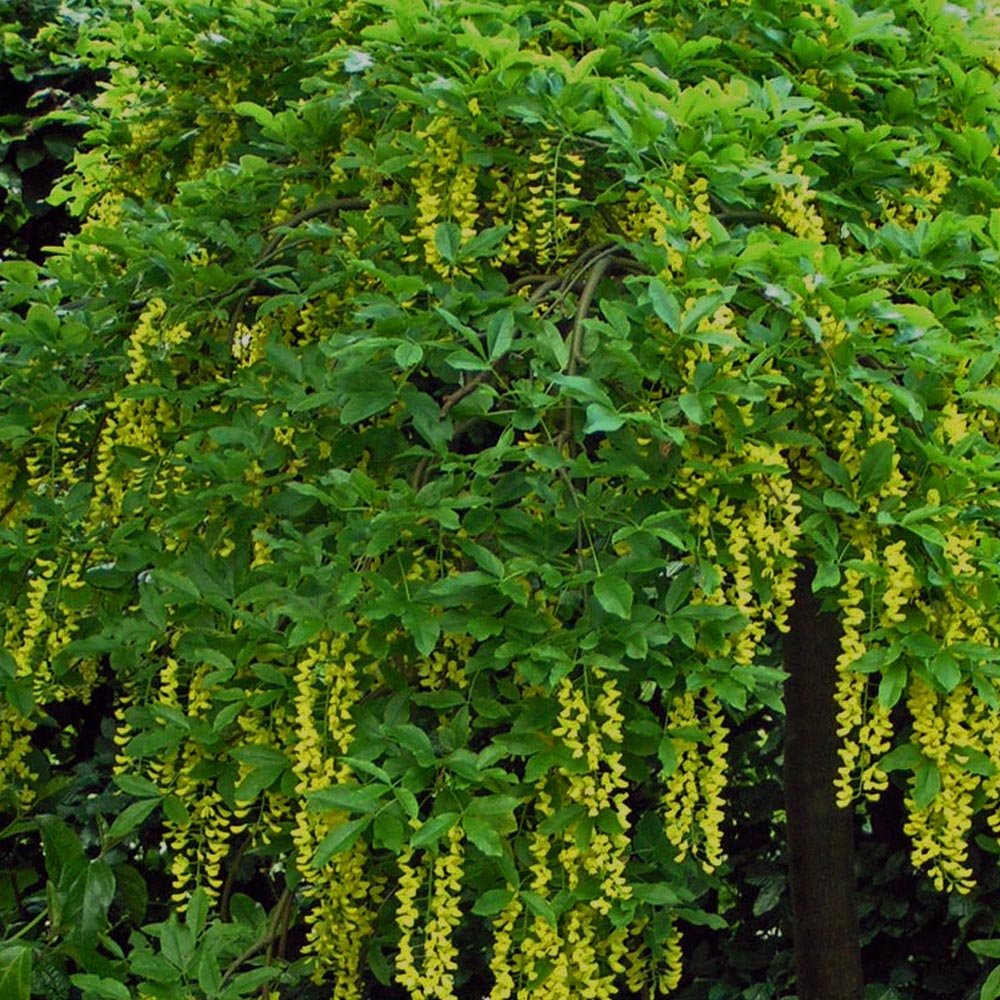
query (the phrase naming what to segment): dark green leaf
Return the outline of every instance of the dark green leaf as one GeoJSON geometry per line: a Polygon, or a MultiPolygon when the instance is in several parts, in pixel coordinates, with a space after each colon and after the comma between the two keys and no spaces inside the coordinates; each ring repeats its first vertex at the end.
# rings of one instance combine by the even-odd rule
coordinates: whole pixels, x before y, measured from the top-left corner
{"type": "Polygon", "coordinates": [[[313,812],[324,811],[342,811],[352,813],[370,814],[375,811],[389,789],[383,785],[341,785],[313,792],[308,795],[309,810],[313,812]]]}
{"type": "Polygon", "coordinates": [[[446,812],[428,819],[410,838],[411,846],[415,849],[434,847],[444,835],[448,833],[460,818],[460,814],[456,812],[446,812]]]}
{"type": "Polygon", "coordinates": [[[673,333],[678,333],[681,325],[681,312],[677,300],[667,289],[664,283],[658,278],[650,279],[649,288],[649,296],[656,314],[667,326],[673,333]]]}
{"type": "Polygon", "coordinates": [[[28,945],[9,944],[0,947],[0,996],[6,1000],[30,1000],[32,967],[32,948],[28,945]]]}
{"type": "Polygon", "coordinates": [[[857,494],[859,498],[864,498],[875,494],[888,480],[892,472],[894,453],[894,446],[891,440],[883,440],[869,447],[862,458],[858,479],[858,487],[857,494]]]}
{"type": "Polygon", "coordinates": [[[482,916],[493,916],[501,912],[510,902],[514,895],[509,889],[493,889],[482,893],[477,899],[472,908],[474,914],[482,916]]]}
{"type": "Polygon", "coordinates": [[[125,807],[115,818],[108,832],[108,837],[113,840],[121,838],[135,830],[160,804],[160,798],[145,799],[125,807]]]}
{"type": "Polygon", "coordinates": [[[634,593],[628,582],[622,577],[605,574],[593,582],[594,595],[598,602],[608,613],[627,620],[631,617],[634,598],[634,593]]]}
{"type": "Polygon", "coordinates": [[[939,793],[941,785],[941,778],[937,766],[931,761],[925,759],[918,765],[915,775],[913,791],[913,799],[915,807],[919,810],[926,808],[939,793]]]}
{"type": "Polygon", "coordinates": [[[462,821],[465,832],[469,840],[485,854],[489,856],[500,856],[503,852],[502,840],[498,832],[488,820],[466,814],[462,821]]]}
{"type": "Polygon", "coordinates": [[[345,822],[337,825],[326,835],[319,845],[312,863],[314,868],[322,868],[336,854],[349,849],[357,841],[361,834],[371,822],[370,818],[366,817],[345,822]]]}

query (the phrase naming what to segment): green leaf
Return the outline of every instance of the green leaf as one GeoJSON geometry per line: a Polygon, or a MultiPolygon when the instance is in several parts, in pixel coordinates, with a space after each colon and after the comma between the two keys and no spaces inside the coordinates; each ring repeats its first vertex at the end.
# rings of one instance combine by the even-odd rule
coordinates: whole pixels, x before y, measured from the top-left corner
{"type": "Polygon", "coordinates": [[[679,333],[681,325],[681,313],[679,305],[676,299],[667,289],[664,283],[659,278],[652,278],[649,283],[649,296],[655,312],[659,319],[663,321],[672,332],[679,333]]]}
{"type": "Polygon", "coordinates": [[[511,226],[505,225],[490,227],[478,233],[462,246],[461,255],[463,260],[476,259],[489,256],[496,249],[511,230],[511,226]]]}
{"type": "Polygon", "coordinates": [[[147,778],[126,773],[114,776],[114,782],[123,792],[136,798],[151,797],[159,798],[161,794],[160,789],[151,781],[147,778]]]}
{"type": "MultiPolygon", "coordinates": [[[[89,973],[80,973],[70,976],[70,982],[83,992],[83,1000],[131,1000],[131,996],[127,987],[118,980],[89,973]]],[[[7,993],[0,993],[5,998],[7,993]]],[[[0,989],[4,988],[0,982],[0,989]]]]}
{"type": "Polygon", "coordinates": [[[970,950],[975,954],[990,958],[996,958],[1000,959],[1000,939],[978,939],[972,940],[967,943],[970,950]]]}
{"type": "Polygon", "coordinates": [[[116,840],[125,836],[137,828],[160,804],[160,797],[153,799],[146,799],[130,804],[116,816],[108,832],[109,839],[116,840]]]}
{"type": "Polygon", "coordinates": [[[184,922],[196,937],[204,932],[207,922],[209,903],[207,892],[203,887],[198,887],[192,894],[189,900],[184,922]]]}
{"type": "Polygon", "coordinates": [[[397,786],[393,788],[393,794],[407,816],[411,819],[416,818],[419,814],[419,804],[413,793],[409,790],[401,786],[397,786]]]}
{"type": "Polygon", "coordinates": [[[258,989],[266,983],[276,978],[281,973],[280,969],[273,967],[251,969],[238,975],[233,978],[224,995],[227,999],[231,990],[234,996],[243,997],[258,989]]]}
{"type": "Polygon", "coordinates": [[[368,785],[346,784],[309,793],[307,797],[309,811],[341,811],[351,813],[369,814],[374,812],[389,789],[383,785],[368,785]]]}
{"type": "Polygon", "coordinates": [[[429,819],[416,831],[410,839],[411,846],[415,849],[427,848],[435,846],[441,838],[451,830],[459,820],[460,816],[459,812],[445,812],[429,819]]]}
{"type": "Polygon", "coordinates": [[[31,1000],[32,948],[28,945],[7,945],[0,947],[0,996],[5,1000],[31,1000]]]}
{"type": "Polygon", "coordinates": [[[622,577],[605,574],[594,581],[593,587],[594,595],[601,607],[608,613],[627,620],[631,617],[634,598],[633,590],[627,581],[622,577]]]}
{"type": "Polygon", "coordinates": [[[556,912],[551,904],[537,893],[530,890],[522,890],[520,894],[529,911],[543,919],[553,927],[557,927],[558,919],[556,912]]]}
{"type": "Polygon", "coordinates": [[[27,315],[27,323],[29,330],[38,335],[39,339],[43,342],[58,333],[60,326],[60,322],[57,315],[50,307],[41,303],[35,303],[29,309],[27,315]]]}
{"type": "Polygon", "coordinates": [[[945,536],[939,529],[928,523],[924,522],[916,522],[908,523],[904,520],[901,525],[907,530],[928,542],[943,548],[946,544],[946,540],[945,536]]]}
{"type": "Polygon", "coordinates": [[[822,495],[823,502],[828,508],[840,510],[850,513],[857,513],[859,509],[858,505],[854,500],[839,492],[831,489],[826,489],[822,495]]]}
{"type": "Polygon", "coordinates": [[[866,450],[861,462],[858,478],[858,487],[857,494],[859,498],[864,498],[875,494],[887,481],[892,473],[894,452],[893,441],[885,440],[876,443],[866,450]]]}
{"type": "Polygon", "coordinates": [[[90,861],[87,867],[83,888],[82,901],[78,923],[73,936],[88,943],[94,940],[105,929],[109,907],[114,898],[116,885],[114,875],[109,865],[99,858],[90,861]]]}
{"type": "Polygon", "coordinates": [[[509,310],[503,310],[493,314],[488,322],[486,332],[490,360],[495,361],[507,354],[513,345],[515,326],[514,314],[509,310]]]}
{"type": "Polygon", "coordinates": [[[951,757],[965,770],[969,773],[985,777],[993,777],[997,772],[997,768],[990,757],[984,752],[971,747],[963,746],[951,747],[951,757]]]}
{"type": "Polygon", "coordinates": [[[418,344],[411,341],[406,341],[396,346],[394,353],[394,357],[397,364],[402,368],[409,368],[420,364],[423,359],[424,353],[422,347],[418,344]]]}
{"type": "Polygon", "coordinates": [[[375,817],[373,827],[373,839],[375,846],[381,846],[395,854],[399,853],[405,841],[406,831],[397,807],[395,811],[389,810],[380,811],[375,817]]]}
{"type": "Polygon", "coordinates": [[[162,569],[154,570],[153,576],[156,582],[164,587],[197,599],[202,597],[201,591],[191,579],[181,574],[162,569]]]}
{"type": "Polygon", "coordinates": [[[914,805],[919,810],[926,808],[939,793],[941,785],[941,778],[937,766],[931,761],[923,759],[917,769],[914,777],[913,796],[914,805]]]}
{"type": "Polygon", "coordinates": [[[825,589],[836,586],[839,582],[841,578],[840,566],[836,563],[824,560],[820,560],[817,565],[815,574],[811,586],[812,593],[818,593],[825,589]]]}
{"type": "Polygon", "coordinates": [[[602,432],[612,432],[617,430],[625,424],[625,420],[621,415],[599,403],[590,403],[586,409],[586,421],[583,433],[588,434],[602,432]]]}
{"type": "Polygon", "coordinates": [[[313,868],[322,868],[334,855],[347,850],[357,841],[361,834],[371,822],[370,818],[366,817],[339,824],[326,835],[317,848],[312,864],[313,868]]]}
{"type": "Polygon", "coordinates": [[[194,950],[195,938],[191,929],[179,921],[176,914],[172,913],[166,922],[161,925],[160,938],[162,954],[172,965],[183,973],[188,969],[194,957],[194,950]]]}
{"type": "Polygon", "coordinates": [[[879,767],[886,772],[898,770],[916,770],[924,759],[922,753],[918,747],[911,743],[907,743],[895,748],[883,756],[879,762],[879,767]]]}
{"type": "Polygon", "coordinates": [[[58,885],[67,885],[80,879],[88,862],[79,837],[64,821],[54,816],[40,816],[38,822],[41,832],[46,871],[50,879],[58,885]]]}
{"type": "Polygon", "coordinates": [[[493,916],[501,912],[510,902],[515,895],[509,889],[494,889],[488,890],[478,897],[472,908],[474,914],[482,916],[493,916]]]}
{"type": "Polygon", "coordinates": [[[675,887],[667,883],[641,883],[633,885],[633,897],[638,900],[658,907],[663,906],[669,907],[675,905],[681,900],[675,887]]]}
{"type": "Polygon", "coordinates": [[[946,650],[941,650],[933,658],[930,663],[930,669],[934,678],[941,686],[944,691],[951,692],[960,682],[963,676],[956,660],[946,650]]]}
{"type": "Polygon", "coordinates": [[[879,703],[886,708],[892,708],[898,701],[906,687],[908,671],[902,660],[897,659],[892,663],[883,667],[882,676],[879,686],[878,697],[879,703]]]}
{"type": "Polygon", "coordinates": [[[396,726],[386,727],[385,734],[388,738],[396,741],[399,745],[412,753],[418,765],[422,767],[434,766],[437,762],[437,755],[430,739],[426,732],[419,727],[411,724],[401,724],[396,726]]]}
{"type": "Polygon", "coordinates": [[[465,815],[462,821],[465,832],[469,840],[487,856],[501,856],[503,852],[502,840],[498,832],[488,820],[470,815],[465,815]]]}
{"type": "Polygon", "coordinates": [[[1000,966],[990,972],[981,989],[980,996],[980,1000],[996,1000],[1000,995],[1000,966]]]}
{"type": "Polygon", "coordinates": [[[701,394],[684,393],[678,397],[678,404],[681,410],[691,423],[699,426],[706,422],[707,416],[701,394]]]}
{"type": "Polygon", "coordinates": [[[566,368],[569,358],[569,346],[553,322],[543,319],[538,332],[540,353],[556,370],[562,370],[566,368]]]}
{"type": "Polygon", "coordinates": [[[232,110],[235,114],[251,118],[259,125],[264,128],[273,122],[274,117],[273,113],[259,105],[249,101],[240,101],[233,105],[232,110]]]}
{"type": "Polygon", "coordinates": [[[145,880],[140,872],[132,865],[125,863],[119,863],[113,867],[116,883],[116,898],[117,904],[125,913],[134,925],[141,925],[145,920],[149,899],[148,889],[145,880]]]}
{"type": "Polygon", "coordinates": [[[341,410],[340,418],[343,425],[350,425],[361,422],[386,410],[396,399],[396,387],[388,377],[373,376],[370,387],[365,389],[355,389],[341,410]]]}
{"type": "Polygon", "coordinates": [[[447,263],[454,263],[458,260],[461,249],[461,228],[453,222],[441,222],[436,225],[434,239],[435,246],[443,261],[447,263]]]}
{"type": "Polygon", "coordinates": [[[290,767],[289,759],[281,752],[274,748],[265,746],[235,747],[230,755],[241,764],[249,765],[251,769],[247,772],[235,791],[235,796],[238,801],[252,801],[262,792],[271,787],[290,767]]]}
{"type": "Polygon", "coordinates": [[[437,645],[441,629],[440,620],[425,608],[419,605],[410,605],[401,616],[402,623],[412,636],[416,647],[422,655],[427,656],[431,654],[437,645]]]}
{"type": "Polygon", "coordinates": [[[222,974],[218,957],[206,948],[200,952],[197,968],[197,978],[198,984],[207,997],[216,997],[222,990],[222,974]]]}

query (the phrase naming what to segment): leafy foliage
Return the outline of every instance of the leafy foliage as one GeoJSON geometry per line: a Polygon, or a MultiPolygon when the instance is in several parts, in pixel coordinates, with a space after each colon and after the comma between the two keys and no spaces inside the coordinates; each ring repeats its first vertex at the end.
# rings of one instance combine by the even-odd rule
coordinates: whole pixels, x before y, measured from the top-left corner
{"type": "Polygon", "coordinates": [[[116,4],[102,4],[100,9],[86,2],[7,2],[0,4],[0,82],[4,95],[4,112],[0,124],[0,238],[6,253],[41,259],[41,247],[58,243],[72,224],[67,213],[48,204],[47,196],[70,160],[83,131],[85,101],[94,97],[96,80],[102,71],[99,63],[82,58],[76,47],[101,18],[113,14],[116,4]]]}
{"type": "MultiPolygon", "coordinates": [[[[682,988],[681,939],[722,928],[740,902],[726,855],[726,787],[735,757],[768,760],[754,719],[781,710],[780,645],[797,572],[815,563],[815,590],[844,623],[838,682],[845,808],[899,781],[914,864],[960,895],[974,886],[968,851],[975,815],[1000,799],[997,670],[997,256],[1000,246],[995,71],[982,17],[940,2],[687,4],[145,1],[80,46],[86,59],[112,69],[73,172],[55,194],[85,222],[46,263],[3,262],[0,591],[4,600],[0,776],[13,864],[3,886],[18,928],[0,956],[9,989],[117,999],[124,989],[164,1000],[302,992],[309,974],[341,1000],[397,988],[416,998],[456,996],[484,984],[493,998],[643,995],[682,988]],[[46,886],[23,861],[42,844],[46,886]]],[[[752,917],[781,897],[762,868],[752,917]]]]}

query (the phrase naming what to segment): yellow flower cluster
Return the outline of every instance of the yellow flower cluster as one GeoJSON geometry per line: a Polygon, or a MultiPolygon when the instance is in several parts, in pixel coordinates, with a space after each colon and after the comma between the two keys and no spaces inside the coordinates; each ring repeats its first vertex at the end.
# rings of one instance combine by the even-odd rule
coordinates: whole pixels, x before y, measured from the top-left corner
{"type": "Polygon", "coordinates": [[[706,872],[711,872],[725,859],[722,847],[723,795],[727,766],[728,732],[718,700],[713,692],[706,690],[701,698],[702,710],[699,714],[694,693],[688,692],[675,698],[667,719],[666,731],[704,729],[708,752],[701,751],[697,741],[684,733],[670,737],[676,758],[676,767],[663,777],[666,789],[663,800],[666,837],[677,849],[677,859],[682,862],[689,854],[698,859],[706,872]]]}
{"type": "Polygon", "coordinates": [[[828,351],[832,351],[848,337],[848,331],[844,322],[835,315],[830,307],[824,303],[820,303],[817,309],[816,318],[820,327],[822,344],[828,351]]]}
{"type": "Polygon", "coordinates": [[[32,734],[36,727],[34,720],[21,714],[14,706],[4,703],[0,708],[0,792],[5,796],[11,792],[15,797],[17,808],[27,810],[35,800],[35,792],[29,785],[34,776],[26,760],[32,750],[32,734]]]}
{"type": "MultiPolygon", "coordinates": [[[[370,903],[373,888],[366,872],[367,848],[359,841],[350,850],[334,855],[319,871],[312,867],[316,849],[329,831],[346,819],[342,814],[313,814],[302,803],[295,815],[292,835],[299,870],[307,875],[303,884],[303,895],[312,905],[305,918],[308,931],[303,953],[313,959],[315,981],[333,978],[336,1000],[359,1000],[361,993],[360,966],[363,949],[373,925],[374,913],[370,903]]],[[[352,774],[350,767],[336,758],[347,753],[353,736],[352,710],[360,695],[357,653],[348,650],[348,635],[321,639],[300,658],[295,673],[295,712],[299,730],[291,755],[297,783],[295,791],[300,800],[311,792],[348,781],[352,774]]]]}
{"type": "Polygon", "coordinates": [[[194,123],[198,130],[183,172],[184,178],[201,178],[207,171],[224,163],[230,147],[240,136],[239,120],[232,110],[246,85],[246,78],[233,67],[221,67],[209,85],[202,92],[203,99],[194,123]]]}
{"type": "Polygon", "coordinates": [[[263,359],[267,340],[270,332],[266,323],[257,321],[250,325],[243,323],[237,324],[231,346],[231,352],[239,367],[245,367],[250,366],[263,359]]]}
{"type": "Polygon", "coordinates": [[[787,227],[793,234],[801,238],[821,243],[825,242],[823,219],[814,205],[816,194],[810,188],[809,178],[792,153],[785,147],[777,165],[778,172],[793,174],[797,178],[792,184],[780,186],[777,190],[771,204],[771,210],[787,227]]]}
{"type": "Polygon", "coordinates": [[[884,192],[879,192],[878,199],[886,218],[905,228],[912,228],[919,222],[932,218],[939,208],[950,188],[952,176],[946,165],[938,158],[927,158],[912,165],[911,172],[915,182],[897,198],[891,198],[884,192]]]}
{"type": "MultiPolygon", "coordinates": [[[[842,633],[840,650],[836,664],[835,701],[837,708],[837,735],[842,740],[838,752],[841,761],[835,783],[837,805],[844,808],[848,807],[859,793],[871,800],[877,799],[887,786],[888,778],[877,762],[890,749],[893,729],[889,709],[879,702],[869,703],[867,676],[854,670],[854,665],[868,650],[866,638],[868,615],[865,609],[867,597],[862,571],[848,567],[845,571],[839,601],[842,633]]],[[[895,586],[890,582],[889,591],[901,596],[914,581],[907,574],[897,575],[895,586]]]]}
{"type": "Polygon", "coordinates": [[[670,932],[663,952],[663,966],[658,975],[658,986],[661,995],[666,996],[678,987],[682,972],[682,957],[681,941],[682,935],[675,918],[671,918],[670,925],[670,932]]]}
{"type": "MultiPolygon", "coordinates": [[[[795,481],[790,473],[788,456],[777,446],[743,442],[739,461],[770,467],[745,477],[754,485],[753,495],[734,501],[710,481],[712,476],[723,478],[735,462],[734,453],[711,456],[712,472],[695,471],[707,461],[696,440],[687,440],[683,447],[690,460],[680,474],[682,492],[690,499],[689,525],[695,530],[704,557],[713,561],[719,582],[717,589],[700,597],[706,604],[728,605],[742,612],[745,624],[727,639],[723,652],[737,664],[750,665],[760,653],[770,622],[780,631],[786,631],[798,563],[797,548],[801,533],[800,518],[802,507],[795,481]]],[[[733,432],[721,410],[715,419],[723,434],[733,432]]]]}
{"type": "Polygon", "coordinates": [[[685,256],[680,247],[693,251],[708,241],[712,235],[709,223],[712,216],[708,179],[700,176],[689,183],[686,179],[686,164],[678,163],[672,166],[669,189],[659,187],[626,192],[623,207],[616,212],[617,220],[627,238],[637,241],[647,237],[665,249],[668,261],[662,275],[669,279],[682,278],[685,272],[685,256]]]}
{"type": "MultiPolygon", "coordinates": [[[[208,759],[201,746],[194,739],[188,739],[178,748],[146,764],[147,777],[158,785],[163,794],[173,794],[183,806],[186,814],[183,819],[165,818],[164,834],[171,851],[172,901],[179,911],[184,910],[196,885],[203,885],[210,898],[218,895],[223,885],[221,874],[222,861],[228,856],[231,839],[245,829],[244,824],[232,821],[244,819],[248,810],[242,807],[235,811],[227,806],[211,780],[199,775],[198,766],[208,759]]],[[[205,717],[211,706],[211,693],[205,681],[210,669],[206,663],[193,669],[188,683],[184,707],[189,718],[205,717]]],[[[180,665],[175,658],[167,656],[159,676],[159,704],[174,709],[182,708],[180,665]]]]}
{"type": "Polygon", "coordinates": [[[926,867],[937,890],[951,888],[964,895],[975,886],[972,872],[968,865],[968,840],[972,824],[974,796],[981,778],[962,767],[953,751],[979,743],[974,722],[968,715],[970,709],[975,711],[968,687],[962,683],[940,699],[929,686],[918,677],[911,682],[907,704],[913,719],[914,737],[929,765],[936,769],[940,785],[939,791],[928,804],[918,807],[914,795],[920,770],[912,781],[906,802],[908,818],[903,831],[912,838],[911,860],[916,868],[926,867]]]}
{"type": "Polygon", "coordinates": [[[431,690],[439,690],[448,688],[463,689],[468,686],[468,678],[465,671],[465,664],[471,651],[474,642],[471,636],[454,633],[445,633],[438,645],[429,656],[420,658],[416,666],[421,687],[431,690]]]}
{"type": "Polygon", "coordinates": [[[515,896],[494,921],[495,940],[491,966],[496,980],[489,1000],[505,1000],[516,995],[519,1000],[609,1000],[617,994],[617,982],[626,971],[628,929],[605,924],[616,902],[631,898],[631,888],[625,877],[630,827],[626,780],[621,760],[623,715],[618,684],[601,669],[592,668],[576,685],[569,677],[561,679],[554,690],[561,710],[551,735],[570,751],[575,764],[558,768],[555,775],[537,781],[534,801],[536,825],[529,838],[530,890],[544,900],[552,900],[560,889],[576,891],[585,877],[600,886],[595,897],[575,902],[552,923],[538,912],[528,917],[519,941],[515,941],[515,927],[524,914],[523,903],[515,896]],[[582,806],[589,820],[571,823],[554,836],[544,831],[544,824],[554,816],[558,807],[582,806]],[[614,816],[616,832],[608,833],[610,816],[614,816]]]}
{"type": "MultiPolygon", "coordinates": [[[[4,615],[3,644],[9,651],[14,665],[14,679],[30,689],[35,704],[42,705],[75,697],[84,700],[88,698],[96,678],[93,660],[80,663],[79,678],[56,677],[52,666],[53,658],[71,642],[79,627],[79,614],[65,605],[67,593],[82,587],[78,558],[71,557],[67,566],[56,560],[39,556],[30,571],[24,607],[10,606],[4,615]]],[[[12,705],[6,702],[0,711],[0,789],[15,791],[19,805],[26,809],[34,799],[34,792],[29,784],[33,774],[26,761],[31,749],[31,734],[36,726],[35,718],[23,715],[12,705]]],[[[31,479],[42,479],[41,470],[32,462],[28,462],[31,479]]]]}
{"type": "Polygon", "coordinates": [[[447,848],[439,853],[431,866],[426,858],[420,866],[413,863],[413,850],[407,845],[399,856],[400,878],[396,895],[397,901],[396,922],[401,931],[396,960],[396,982],[405,987],[414,1000],[455,1000],[454,975],[458,968],[458,951],[453,935],[461,920],[460,900],[462,888],[464,849],[462,828],[455,824],[447,835],[447,848]],[[416,906],[417,897],[430,877],[426,914],[422,917],[416,906]],[[418,923],[423,925],[422,961],[418,961],[413,937],[418,923]]]}
{"type": "MultiPolygon", "coordinates": [[[[115,460],[119,447],[133,447],[157,456],[162,450],[161,435],[175,424],[174,408],[165,398],[139,399],[117,395],[107,404],[107,415],[98,442],[93,496],[86,526],[91,533],[101,526],[110,527],[119,521],[122,501],[132,479],[142,474],[135,471],[122,471],[115,468],[115,460]]],[[[127,352],[131,365],[125,377],[127,386],[134,387],[147,382],[151,373],[151,359],[156,356],[165,357],[190,337],[186,324],[176,324],[161,330],[160,322],[167,312],[163,299],[152,299],[144,309],[131,336],[127,352]]]]}
{"type": "Polygon", "coordinates": [[[497,189],[488,205],[496,224],[507,223],[513,228],[494,257],[495,263],[517,263],[525,256],[532,255],[539,266],[544,267],[572,257],[574,250],[573,234],[580,229],[581,223],[574,213],[575,201],[580,193],[579,182],[585,159],[578,153],[564,151],[550,136],[542,136],[528,158],[532,167],[522,175],[509,178],[497,174],[497,189]]]}
{"type": "Polygon", "coordinates": [[[516,926],[523,913],[523,905],[514,886],[507,886],[508,890],[513,894],[511,899],[492,922],[493,934],[493,945],[489,968],[495,980],[489,996],[489,1000],[506,1000],[514,995],[516,984],[513,974],[514,958],[512,954],[514,942],[513,935],[516,926]]]}
{"type": "MultiPolygon", "coordinates": [[[[476,234],[479,212],[479,202],[476,195],[477,167],[463,158],[468,145],[462,137],[456,122],[448,116],[434,117],[427,126],[415,133],[425,148],[414,184],[417,200],[416,236],[408,238],[422,243],[424,261],[445,278],[463,269],[443,260],[436,241],[438,223],[452,221],[459,227],[462,243],[467,242],[476,234]]],[[[414,260],[416,256],[412,255],[404,259],[414,260]]]]}

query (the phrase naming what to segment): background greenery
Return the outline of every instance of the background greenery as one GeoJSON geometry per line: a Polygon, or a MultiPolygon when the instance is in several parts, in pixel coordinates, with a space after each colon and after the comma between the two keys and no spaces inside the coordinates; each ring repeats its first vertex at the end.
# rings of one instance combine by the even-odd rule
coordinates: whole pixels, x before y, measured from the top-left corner
{"type": "MultiPolygon", "coordinates": [[[[994,680],[997,231],[995,48],[978,11],[936,3],[790,4],[184,3],[113,5],[7,6],[3,57],[19,105],[4,121],[3,359],[0,588],[5,603],[1,995],[99,998],[354,995],[389,996],[401,940],[400,877],[449,857],[449,829],[465,838],[460,920],[432,893],[422,922],[448,926],[459,951],[458,996],[491,990],[491,923],[516,898],[528,941],[580,919],[598,940],[629,927],[628,952],[673,976],[677,927],[684,928],[680,998],[783,997],[792,991],[781,822],[780,582],[807,556],[821,564],[820,593],[836,608],[853,569],[874,609],[894,586],[882,553],[902,539],[927,614],[887,624],[870,610],[870,702],[892,711],[899,746],[913,746],[905,690],[920,677],[941,699],[969,684],[986,700],[994,680]],[[707,792],[680,844],[665,838],[661,799],[688,752],[699,790],[716,781],[708,750],[728,743],[724,819],[707,792]],[[804,513],[779,565],[762,544],[743,561],[726,505],[781,531],[791,480],[804,513]],[[598,761],[582,769],[570,738],[548,735],[569,712],[566,678],[583,691],[598,761]],[[894,423],[893,448],[849,450],[846,426],[809,411],[817,383],[832,415],[862,411],[867,434],[894,423]],[[725,709],[725,738],[705,710],[692,731],[673,715],[683,694],[709,692],[725,709]],[[592,818],[579,780],[617,774],[626,774],[592,818]],[[972,588],[954,569],[945,536],[970,538],[972,588]],[[68,209],[83,227],[43,263],[41,251],[67,224],[68,209]],[[45,197],[83,127],[87,136],[50,202],[45,197]],[[542,835],[553,883],[531,882],[542,835]],[[987,635],[948,633],[956,613],[984,626],[987,635]],[[574,884],[573,847],[591,860],[593,877],[574,884]],[[339,964],[353,957],[336,932],[364,945],[357,974],[339,964]],[[319,891],[354,886],[317,919],[319,891]],[[557,803],[549,823],[537,805],[543,788],[557,803]],[[714,865],[710,843],[721,828],[726,859],[714,865]],[[739,589],[745,563],[754,598],[739,589]]],[[[903,829],[917,782],[948,790],[949,765],[910,755],[879,802],[858,808],[859,878],[870,997],[977,997],[988,972],[966,942],[995,936],[996,842],[983,817],[973,826],[975,890],[946,896],[912,870],[903,829]]],[[[974,807],[993,803],[996,743],[981,742],[974,807]]],[[[648,987],[601,964],[609,995],[648,987]]],[[[558,948],[533,970],[555,997],[558,948]]],[[[429,977],[433,947],[419,948],[415,976],[429,977]]]]}

